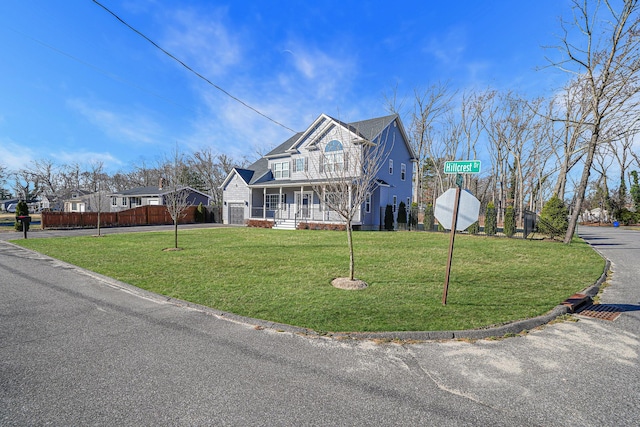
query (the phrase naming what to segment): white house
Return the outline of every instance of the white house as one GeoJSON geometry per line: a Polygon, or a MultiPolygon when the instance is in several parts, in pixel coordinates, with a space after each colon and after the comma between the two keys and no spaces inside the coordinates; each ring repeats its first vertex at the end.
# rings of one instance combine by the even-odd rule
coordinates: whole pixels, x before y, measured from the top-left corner
{"type": "Polygon", "coordinates": [[[377,229],[381,227],[386,205],[392,205],[395,214],[401,201],[410,207],[412,195],[412,178],[416,159],[398,114],[349,123],[342,122],[322,113],[304,132],[297,133],[247,168],[234,168],[223,182],[223,223],[228,224],[244,224],[252,220],[272,221],[274,228],[296,228],[299,222],[314,223],[342,223],[343,219],[328,208],[322,184],[331,178],[327,171],[344,171],[355,176],[362,173],[360,162],[347,160],[365,156],[369,148],[380,146],[384,151],[383,164],[375,178],[376,186],[363,203],[353,221],[354,227],[362,229],[377,229]]]}

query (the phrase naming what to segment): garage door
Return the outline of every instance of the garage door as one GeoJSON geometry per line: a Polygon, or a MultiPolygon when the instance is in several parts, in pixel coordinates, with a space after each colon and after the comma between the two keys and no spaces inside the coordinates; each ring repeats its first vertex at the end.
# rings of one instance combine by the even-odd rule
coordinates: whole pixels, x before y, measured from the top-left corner
{"type": "Polygon", "coordinates": [[[244,204],[240,203],[236,204],[229,204],[229,224],[237,224],[241,225],[244,224],[244,204]]]}

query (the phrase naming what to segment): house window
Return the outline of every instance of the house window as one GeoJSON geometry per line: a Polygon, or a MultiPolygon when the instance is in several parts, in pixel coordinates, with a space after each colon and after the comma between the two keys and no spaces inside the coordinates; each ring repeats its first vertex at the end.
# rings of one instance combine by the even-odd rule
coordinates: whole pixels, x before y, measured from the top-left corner
{"type": "Polygon", "coordinates": [[[122,197],[121,200],[121,205],[123,206],[127,206],[127,199],[126,197],[122,197]]]}
{"type": "Polygon", "coordinates": [[[112,197],[111,200],[111,205],[113,206],[117,206],[117,199],[116,197],[112,197]]]}
{"type": "Polygon", "coordinates": [[[293,168],[293,172],[300,172],[307,171],[307,158],[305,157],[303,158],[298,158],[294,160],[293,168]]]}
{"type": "Polygon", "coordinates": [[[389,159],[389,174],[392,175],[393,173],[393,159],[389,159]]]}
{"type": "Polygon", "coordinates": [[[324,206],[326,211],[336,210],[342,207],[342,203],[341,195],[336,192],[325,192],[324,197],[324,206]]]}
{"type": "Polygon", "coordinates": [[[78,206],[77,202],[72,202],[71,210],[74,212],[78,210],[77,204],[78,206]]]}
{"type": "Polygon", "coordinates": [[[394,195],[393,198],[393,212],[396,213],[397,209],[397,196],[394,195]]]}
{"type": "Polygon", "coordinates": [[[131,199],[131,203],[132,207],[135,206],[141,206],[142,204],[141,198],[137,197],[132,197],[131,199]]]}
{"type": "MultiPolygon", "coordinates": [[[[280,205],[279,207],[280,194],[267,194],[266,197],[266,201],[265,206],[266,210],[275,210],[279,209],[280,205]]],[[[281,200],[283,204],[286,202],[286,195],[282,193],[282,198],[281,200]]]]}
{"type": "Polygon", "coordinates": [[[404,181],[405,181],[406,173],[406,164],[402,163],[401,164],[401,180],[404,181]]]}
{"type": "Polygon", "coordinates": [[[365,211],[366,213],[370,213],[371,211],[371,193],[367,193],[365,200],[365,211]]]}
{"type": "Polygon", "coordinates": [[[285,162],[281,162],[273,163],[274,178],[278,179],[283,178],[288,178],[290,177],[289,170],[289,163],[290,162],[286,161],[285,162]]]}
{"type": "Polygon", "coordinates": [[[321,166],[320,168],[320,172],[335,172],[344,170],[346,168],[345,161],[345,156],[343,150],[343,144],[336,140],[331,140],[325,148],[321,166]]]}

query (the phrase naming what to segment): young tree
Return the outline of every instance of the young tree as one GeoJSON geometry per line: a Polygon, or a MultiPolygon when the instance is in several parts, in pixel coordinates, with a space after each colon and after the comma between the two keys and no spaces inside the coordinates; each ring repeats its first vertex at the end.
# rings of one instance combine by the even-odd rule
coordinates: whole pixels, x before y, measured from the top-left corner
{"type": "Polygon", "coordinates": [[[188,200],[189,193],[183,181],[184,177],[185,159],[177,146],[172,152],[170,157],[166,159],[159,169],[163,172],[161,180],[163,187],[167,191],[164,195],[164,203],[174,224],[174,249],[179,249],[178,244],[178,223],[189,205],[188,200]]]}
{"type": "Polygon", "coordinates": [[[87,173],[89,182],[89,192],[90,190],[89,201],[91,210],[97,212],[97,230],[98,236],[101,236],[101,214],[105,207],[107,201],[107,197],[105,192],[106,188],[106,177],[103,170],[105,164],[101,161],[94,161],[90,163],[87,173]]]}
{"type": "Polygon", "coordinates": [[[589,106],[589,114],[580,125],[587,125],[588,140],[581,179],[575,193],[575,204],[569,222],[564,242],[569,244],[573,237],[585,195],[596,149],[603,143],[604,131],[614,124],[619,127],[630,130],[637,129],[637,120],[638,94],[640,94],[640,38],[638,34],[640,5],[637,0],[630,0],[615,4],[608,0],[589,1],[573,0],[573,22],[561,22],[564,34],[557,49],[565,56],[560,60],[550,60],[551,64],[567,72],[584,78],[587,90],[582,93],[589,106]]]}
{"type": "Polygon", "coordinates": [[[349,280],[354,281],[355,265],[353,247],[353,221],[361,212],[362,206],[366,199],[379,185],[376,178],[380,169],[385,162],[394,143],[394,139],[390,134],[389,128],[391,122],[380,120],[379,124],[371,131],[372,135],[362,135],[359,129],[347,129],[340,127],[338,139],[342,141],[352,141],[348,144],[344,144],[339,150],[324,150],[317,158],[317,162],[310,159],[308,171],[309,176],[323,177],[319,180],[314,180],[313,189],[327,209],[336,212],[345,222],[350,259],[349,266],[349,280]]]}

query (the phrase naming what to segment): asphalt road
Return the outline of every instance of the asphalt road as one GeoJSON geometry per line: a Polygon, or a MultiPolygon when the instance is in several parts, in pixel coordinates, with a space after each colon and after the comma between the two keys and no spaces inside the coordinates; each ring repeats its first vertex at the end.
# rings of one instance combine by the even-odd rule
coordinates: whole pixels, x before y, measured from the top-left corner
{"type": "Polygon", "coordinates": [[[605,256],[612,260],[613,277],[601,300],[626,310],[615,322],[577,316],[580,321],[552,324],[521,337],[497,340],[425,342],[405,345],[301,336],[228,320],[214,311],[194,309],[84,271],[52,259],[0,241],[0,425],[226,425],[249,426],[354,425],[461,425],[628,426],[640,424],[640,371],[637,360],[640,349],[640,233],[603,227],[579,231],[605,256]]]}

